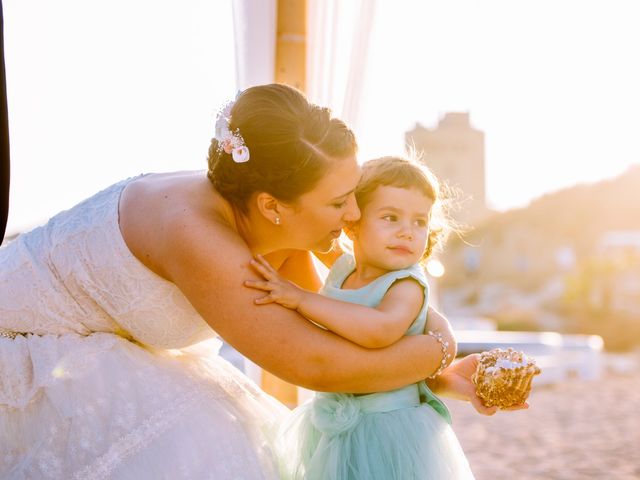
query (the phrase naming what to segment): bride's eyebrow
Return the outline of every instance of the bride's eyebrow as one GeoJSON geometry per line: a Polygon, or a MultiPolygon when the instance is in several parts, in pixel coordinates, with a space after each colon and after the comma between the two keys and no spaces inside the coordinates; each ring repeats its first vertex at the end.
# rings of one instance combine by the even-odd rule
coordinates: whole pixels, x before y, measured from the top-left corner
{"type": "Polygon", "coordinates": [[[355,191],[355,188],[346,193],[335,197],[331,199],[331,201],[335,201],[343,198],[349,195],[355,191]]]}

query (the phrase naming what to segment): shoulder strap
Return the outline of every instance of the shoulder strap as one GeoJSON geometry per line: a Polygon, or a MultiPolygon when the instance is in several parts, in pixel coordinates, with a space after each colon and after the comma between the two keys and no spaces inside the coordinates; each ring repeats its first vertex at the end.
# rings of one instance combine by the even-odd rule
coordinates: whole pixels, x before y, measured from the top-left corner
{"type": "Polygon", "coordinates": [[[344,253],[333,264],[325,281],[325,285],[331,286],[339,289],[346,277],[355,267],[355,261],[352,255],[348,253],[344,253]]]}
{"type": "Polygon", "coordinates": [[[414,321],[405,334],[410,335],[422,334],[425,327],[428,307],[429,293],[429,287],[424,269],[418,263],[405,269],[388,272],[375,281],[376,285],[374,294],[378,296],[381,300],[394,283],[405,278],[410,278],[416,281],[423,287],[424,295],[424,299],[422,308],[414,321]]]}
{"type": "Polygon", "coordinates": [[[396,281],[407,278],[411,278],[415,280],[424,288],[425,296],[425,303],[427,303],[429,290],[429,287],[426,276],[422,267],[418,264],[415,264],[405,269],[393,271],[387,273],[376,280],[385,291],[389,289],[396,281]]]}

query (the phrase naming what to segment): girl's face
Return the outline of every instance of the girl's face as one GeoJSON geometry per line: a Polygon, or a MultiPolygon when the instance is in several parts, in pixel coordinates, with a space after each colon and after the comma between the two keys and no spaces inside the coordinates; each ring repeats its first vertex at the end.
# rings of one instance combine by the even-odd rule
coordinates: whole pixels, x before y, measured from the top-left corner
{"type": "Polygon", "coordinates": [[[390,186],[380,186],[371,195],[369,203],[363,209],[361,219],[353,229],[354,251],[358,264],[385,271],[403,269],[420,261],[428,243],[430,212],[434,201],[415,188],[402,188],[390,186]]]}
{"type": "MultiPolygon", "coordinates": [[[[294,248],[323,252],[331,249],[333,241],[339,237],[347,222],[352,222],[360,219],[360,213],[355,198],[354,191],[361,175],[361,171],[355,156],[335,161],[327,173],[319,182],[314,189],[300,196],[288,211],[286,219],[288,242],[294,248]]],[[[283,225],[286,223],[283,217],[283,225]]]]}

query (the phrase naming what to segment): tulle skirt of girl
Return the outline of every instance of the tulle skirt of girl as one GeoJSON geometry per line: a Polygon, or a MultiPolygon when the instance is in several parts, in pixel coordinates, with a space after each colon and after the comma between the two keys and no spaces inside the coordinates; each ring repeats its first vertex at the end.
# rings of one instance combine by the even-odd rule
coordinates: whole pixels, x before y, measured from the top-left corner
{"type": "Polygon", "coordinates": [[[301,480],[450,480],[473,479],[473,475],[460,445],[449,423],[446,408],[429,391],[430,401],[425,401],[426,386],[418,384],[389,392],[358,396],[350,394],[317,393],[315,397],[295,410],[280,429],[277,441],[281,459],[282,478],[301,480]]]}

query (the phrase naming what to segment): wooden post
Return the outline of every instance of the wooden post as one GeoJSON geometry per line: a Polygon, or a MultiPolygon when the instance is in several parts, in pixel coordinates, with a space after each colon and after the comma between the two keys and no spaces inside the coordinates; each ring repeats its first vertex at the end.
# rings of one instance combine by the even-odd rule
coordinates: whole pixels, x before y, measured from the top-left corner
{"type": "MultiPolygon", "coordinates": [[[[277,0],[277,15],[275,69],[275,82],[290,85],[304,92],[306,87],[306,0],[277,0]]],[[[291,408],[295,407],[298,403],[298,387],[284,381],[264,370],[262,370],[262,389],[291,408]]]]}
{"type": "Polygon", "coordinates": [[[306,88],[306,0],[278,0],[276,37],[275,74],[276,82],[291,85],[304,92],[306,88]]]}

